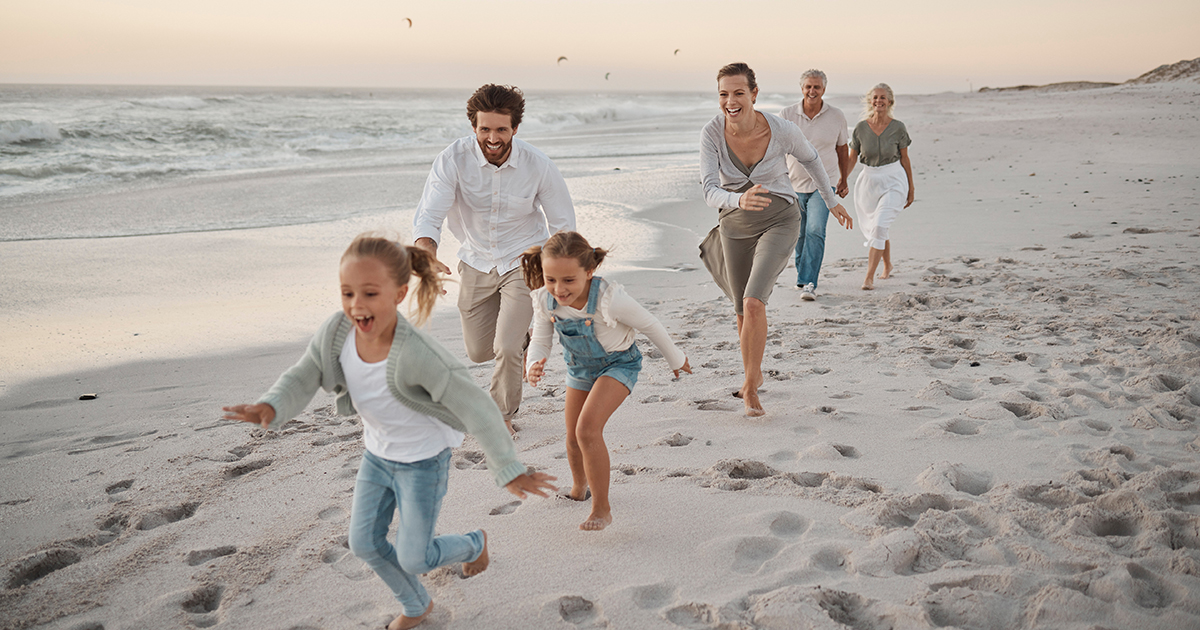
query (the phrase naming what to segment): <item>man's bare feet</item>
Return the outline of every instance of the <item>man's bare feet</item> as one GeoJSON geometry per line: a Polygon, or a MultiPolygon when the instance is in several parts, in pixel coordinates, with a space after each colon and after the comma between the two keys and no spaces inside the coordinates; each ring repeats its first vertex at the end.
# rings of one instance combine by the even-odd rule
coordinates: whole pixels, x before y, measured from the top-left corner
{"type": "Polygon", "coordinates": [[[474,561],[462,563],[462,569],[464,576],[471,577],[480,574],[488,567],[489,561],[487,534],[485,530],[482,530],[484,539],[483,549],[479,556],[474,561]]]}
{"type": "Polygon", "coordinates": [[[765,411],[762,406],[759,397],[757,388],[749,385],[744,385],[737,396],[743,400],[745,407],[745,415],[749,417],[765,416],[765,411]]]}
{"type": "Polygon", "coordinates": [[[612,518],[611,513],[601,515],[594,512],[584,522],[580,524],[579,529],[586,531],[597,531],[605,529],[608,525],[612,523],[612,518]]]}
{"type": "Polygon", "coordinates": [[[423,622],[430,614],[434,603],[431,601],[424,613],[417,617],[409,617],[402,614],[394,619],[387,627],[387,630],[407,630],[415,627],[423,622]]]}

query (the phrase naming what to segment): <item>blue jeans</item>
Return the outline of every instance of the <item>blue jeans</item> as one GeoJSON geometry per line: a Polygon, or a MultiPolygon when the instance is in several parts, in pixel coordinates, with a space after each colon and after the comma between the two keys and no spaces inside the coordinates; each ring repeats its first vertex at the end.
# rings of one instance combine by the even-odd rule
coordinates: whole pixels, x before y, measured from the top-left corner
{"type": "Polygon", "coordinates": [[[402,605],[405,616],[416,617],[424,613],[432,599],[417,576],[439,567],[459,562],[469,562],[479,557],[483,549],[483,531],[477,530],[465,535],[434,535],[437,518],[447,489],[451,450],[447,448],[432,458],[410,463],[395,462],[364,452],[356,479],[350,525],[349,544],[351,551],[375,571],[402,605]],[[399,507],[399,524],[394,547],[388,540],[388,529],[399,507]]]}
{"type": "Polygon", "coordinates": [[[807,193],[797,193],[798,202],[802,211],[800,236],[795,246],[795,265],[797,272],[797,285],[800,286],[811,283],[816,287],[824,253],[826,226],[830,212],[825,202],[819,193],[815,191],[807,193]]]}

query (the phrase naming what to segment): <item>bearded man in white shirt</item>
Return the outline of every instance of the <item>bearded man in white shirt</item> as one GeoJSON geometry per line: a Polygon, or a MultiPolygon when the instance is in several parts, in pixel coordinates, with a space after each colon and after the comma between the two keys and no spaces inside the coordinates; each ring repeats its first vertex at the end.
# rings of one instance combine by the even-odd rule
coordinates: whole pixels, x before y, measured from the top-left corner
{"type": "MultiPolygon", "coordinates": [[[[467,101],[467,114],[475,133],[454,142],[435,159],[414,218],[414,243],[436,255],[444,221],[462,245],[457,254],[461,289],[458,301],[467,355],[475,363],[496,359],[489,391],[510,430],[522,396],[524,358],[533,311],[532,302],[517,259],[529,247],[543,244],[553,232],[576,230],[573,202],[561,173],[545,154],[514,136],[523,118],[524,96],[516,87],[487,84],[478,89],[467,101]]],[[[443,265],[442,272],[450,274],[449,268],[443,265]]]]}

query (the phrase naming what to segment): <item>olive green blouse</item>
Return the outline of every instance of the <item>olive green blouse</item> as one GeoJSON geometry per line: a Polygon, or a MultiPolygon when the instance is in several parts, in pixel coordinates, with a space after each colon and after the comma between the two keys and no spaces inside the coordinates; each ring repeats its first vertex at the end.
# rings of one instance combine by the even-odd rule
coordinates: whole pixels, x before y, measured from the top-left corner
{"type": "Polygon", "coordinates": [[[849,142],[850,147],[859,154],[859,161],[865,165],[875,167],[883,166],[900,160],[900,150],[909,146],[911,141],[905,126],[901,121],[893,119],[884,130],[882,134],[876,135],[866,120],[860,121],[854,129],[849,142]]]}

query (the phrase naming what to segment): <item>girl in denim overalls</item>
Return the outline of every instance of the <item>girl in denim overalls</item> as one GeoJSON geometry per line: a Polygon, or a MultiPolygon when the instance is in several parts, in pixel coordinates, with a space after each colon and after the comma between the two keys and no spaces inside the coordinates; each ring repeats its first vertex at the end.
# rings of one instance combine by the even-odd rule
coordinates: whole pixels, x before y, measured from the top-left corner
{"type": "Polygon", "coordinates": [[[544,366],[550,351],[553,330],[558,331],[568,369],[565,413],[567,455],[574,483],[567,497],[580,501],[592,498],[592,512],[579,529],[600,531],[613,521],[608,498],[610,459],[603,437],[604,426],[635,385],[643,357],[634,342],[637,331],[644,333],[660,350],[677,378],[680,371],[692,373],[686,357],[674,344],[660,322],[625,293],[621,286],[593,274],[608,252],[592,246],[577,232],[558,232],[541,247],[530,248],[520,258],[526,282],[533,291],[534,328],[526,362],[528,382],[536,386],[544,374],[544,366]]]}

